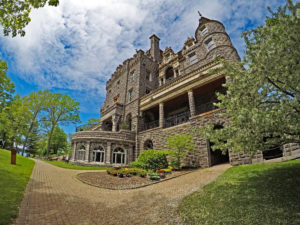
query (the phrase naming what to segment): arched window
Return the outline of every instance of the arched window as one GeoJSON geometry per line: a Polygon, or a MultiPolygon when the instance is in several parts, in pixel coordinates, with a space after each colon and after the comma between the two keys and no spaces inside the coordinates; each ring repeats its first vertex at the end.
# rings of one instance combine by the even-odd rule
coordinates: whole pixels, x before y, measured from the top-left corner
{"type": "Polygon", "coordinates": [[[113,152],[113,157],[112,155],[113,159],[112,157],[113,160],[112,160],[114,164],[125,164],[126,155],[125,151],[121,148],[116,148],[113,152]]]}
{"type": "Polygon", "coordinates": [[[78,151],[77,156],[77,160],[81,160],[84,161],[85,159],[85,147],[82,145],[78,151]]]}
{"type": "Polygon", "coordinates": [[[93,153],[93,162],[104,163],[105,152],[103,147],[99,146],[98,146],[94,148],[93,153]]]}
{"type": "Polygon", "coordinates": [[[168,67],[170,68],[167,68],[165,75],[166,80],[167,82],[172,80],[173,78],[174,80],[174,72],[172,67],[168,67]]]}
{"type": "Polygon", "coordinates": [[[144,144],[144,150],[151,149],[153,149],[153,144],[152,140],[149,139],[145,141],[144,144]]]}
{"type": "Polygon", "coordinates": [[[131,130],[132,128],[132,117],[130,113],[126,116],[126,122],[128,125],[128,130],[131,130]]]}

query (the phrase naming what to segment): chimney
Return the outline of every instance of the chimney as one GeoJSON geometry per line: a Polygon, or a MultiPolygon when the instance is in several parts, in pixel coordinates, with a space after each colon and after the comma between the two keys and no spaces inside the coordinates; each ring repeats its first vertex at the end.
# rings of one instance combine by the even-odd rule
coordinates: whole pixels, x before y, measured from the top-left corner
{"type": "Polygon", "coordinates": [[[161,61],[161,57],[160,52],[159,43],[160,39],[154,34],[149,38],[151,41],[150,53],[152,57],[155,60],[153,61],[159,62],[161,61]]]}

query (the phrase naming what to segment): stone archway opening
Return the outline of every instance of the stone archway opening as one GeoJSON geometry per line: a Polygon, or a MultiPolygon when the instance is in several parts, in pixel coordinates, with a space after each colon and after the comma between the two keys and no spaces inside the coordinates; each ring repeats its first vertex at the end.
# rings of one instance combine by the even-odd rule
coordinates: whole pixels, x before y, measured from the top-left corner
{"type": "Polygon", "coordinates": [[[153,143],[151,139],[149,139],[145,141],[144,144],[144,150],[153,149],[153,143]]]}
{"type": "MultiPolygon", "coordinates": [[[[227,149],[225,153],[223,153],[220,149],[212,150],[212,148],[214,144],[213,142],[209,142],[210,160],[210,166],[211,166],[224,163],[228,163],[229,161],[229,152],[227,149]]],[[[225,128],[221,125],[217,124],[218,125],[214,125],[214,129],[221,129],[225,128]]]]}

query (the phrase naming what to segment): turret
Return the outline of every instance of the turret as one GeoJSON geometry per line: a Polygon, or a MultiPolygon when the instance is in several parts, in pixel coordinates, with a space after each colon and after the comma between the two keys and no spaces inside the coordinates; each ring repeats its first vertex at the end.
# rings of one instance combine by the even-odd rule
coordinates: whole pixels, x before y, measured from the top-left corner
{"type": "Polygon", "coordinates": [[[160,49],[159,44],[160,39],[154,34],[149,38],[151,41],[150,54],[154,60],[154,61],[159,62],[161,61],[160,49]]]}

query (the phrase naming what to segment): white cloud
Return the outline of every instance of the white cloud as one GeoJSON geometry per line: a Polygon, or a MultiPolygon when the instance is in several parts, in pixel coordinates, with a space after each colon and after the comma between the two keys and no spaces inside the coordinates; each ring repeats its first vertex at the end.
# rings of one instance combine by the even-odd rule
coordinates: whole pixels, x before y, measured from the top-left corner
{"type": "MultiPolygon", "coordinates": [[[[93,0],[61,0],[59,7],[47,7],[32,11],[31,15],[32,21],[26,28],[26,36],[21,38],[0,38],[0,43],[15,60],[15,69],[20,77],[26,81],[37,85],[42,88],[56,88],[70,90],[74,95],[77,91],[87,94],[98,103],[100,97],[105,97],[105,83],[114,71],[115,67],[134,54],[136,48],[141,48],[146,51],[149,46],[149,36],[155,32],[161,39],[161,47],[171,46],[175,51],[179,51],[188,36],[193,36],[198,23],[198,9],[206,17],[219,20],[225,23],[228,32],[231,36],[233,43],[238,49],[241,54],[243,50],[243,43],[240,37],[241,32],[249,23],[262,24],[265,17],[267,4],[273,7],[279,5],[280,1],[275,2],[271,0],[265,1],[258,0],[254,1],[238,0],[234,1],[220,0],[201,1],[197,0],[188,1],[180,0],[167,1],[161,0],[128,0],[124,1],[110,0],[103,1],[93,0]]],[[[84,96],[80,100],[84,101],[84,96]]]]}

